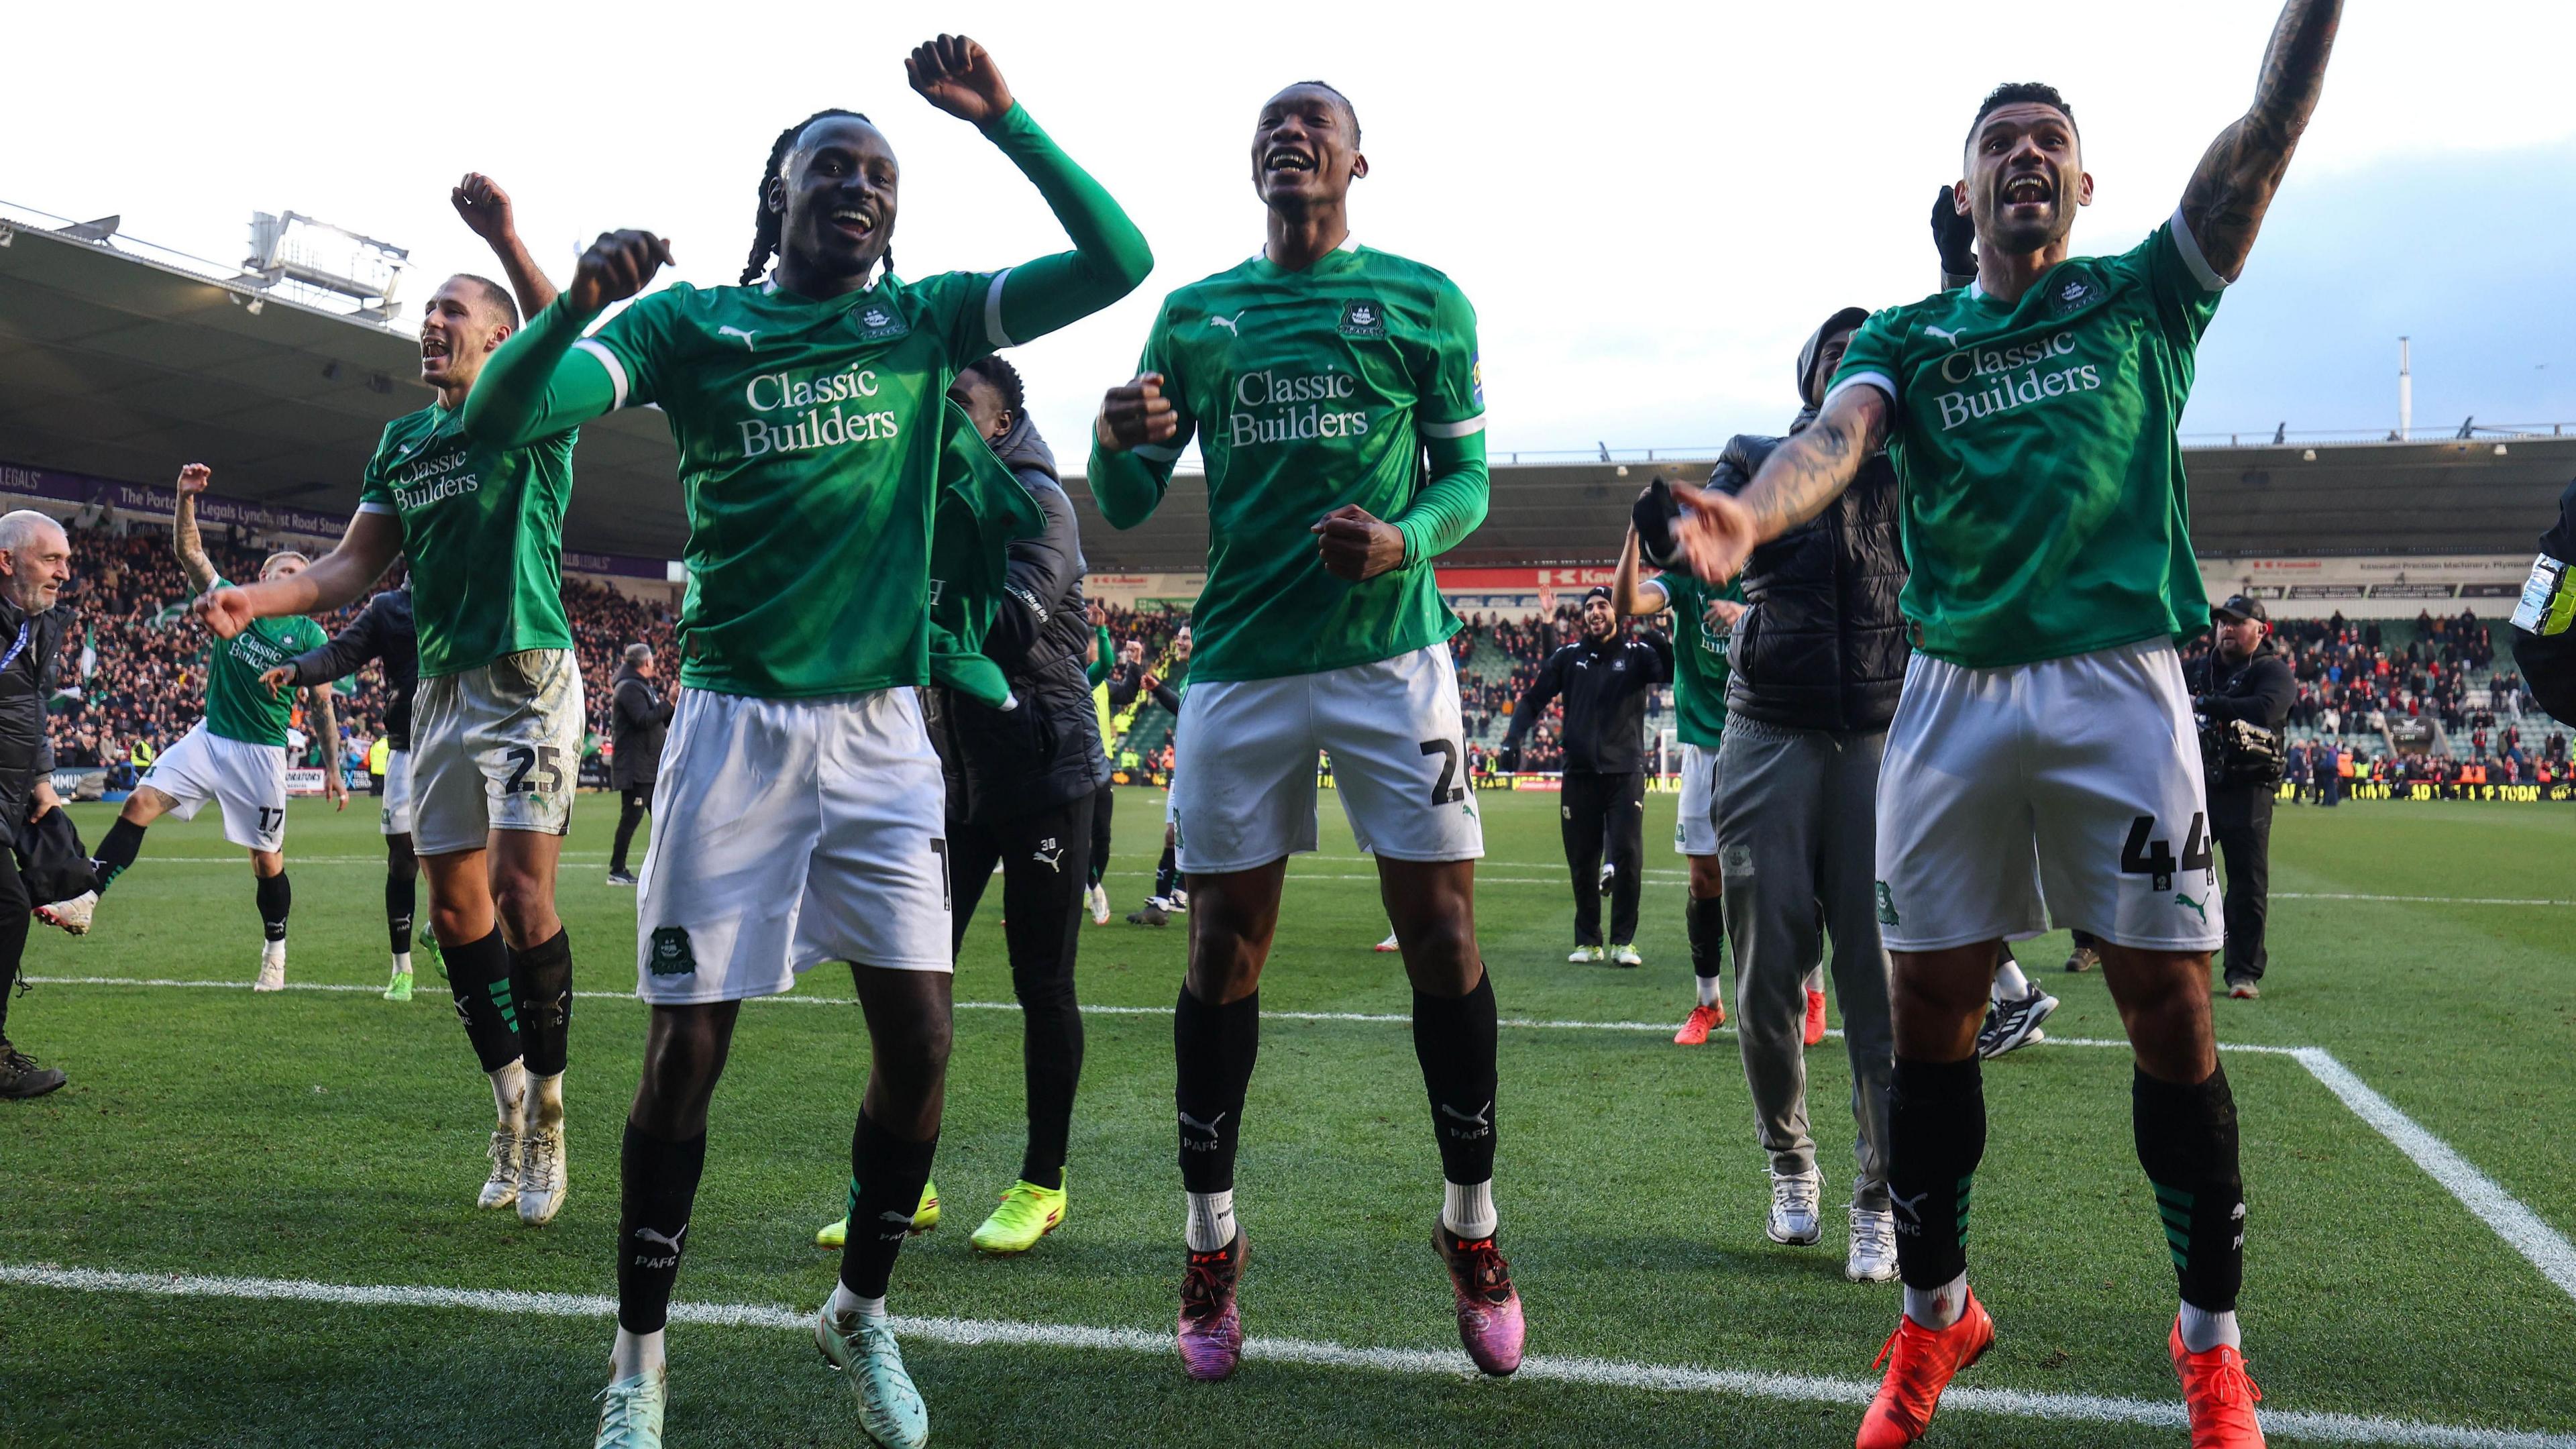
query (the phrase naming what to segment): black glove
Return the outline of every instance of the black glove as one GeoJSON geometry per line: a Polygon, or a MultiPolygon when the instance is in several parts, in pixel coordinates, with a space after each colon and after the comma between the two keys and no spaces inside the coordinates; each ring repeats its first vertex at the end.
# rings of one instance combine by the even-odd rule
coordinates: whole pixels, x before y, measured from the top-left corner
{"type": "Polygon", "coordinates": [[[1955,208],[1953,188],[1945,184],[1940,190],[1931,212],[1931,225],[1944,277],[1972,277],[1977,271],[1975,224],[1972,217],[1960,215],[1955,208]]]}
{"type": "Polygon", "coordinates": [[[1507,744],[1499,747],[1494,753],[1495,768],[1502,773],[1518,773],[1520,769],[1521,747],[1513,744],[1507,744]]]}
{"type": "Polygon", "coordinates": [[[1632,522],[1639,538],[1641,559],[1659,568],[1670,569],[1683,564],[1674,527],[1681,510],[1665,480],[1659,476],[1640,492],[1632,508],[1632,522]]]}

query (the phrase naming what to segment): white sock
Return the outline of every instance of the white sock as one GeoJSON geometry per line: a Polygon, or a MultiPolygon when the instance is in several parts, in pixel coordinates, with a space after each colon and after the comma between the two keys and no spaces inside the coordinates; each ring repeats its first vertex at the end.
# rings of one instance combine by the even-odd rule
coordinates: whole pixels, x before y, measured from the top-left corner
{"type": "Polygon", "coordinates": [[[263,962],[273,960],[283,963],[286,952],[286,944],[283,940],[269,941],[264,940],[262,950],[263,962]]]}
{"type": "Polygon", "coordinates": [[[516,1129],[523,1121],[528,1078],[521,1059],[514,1059],[503,1067],[488,1073],[494,1093],[498,1122],[516,1129]]]}
{"type": "Polygon", "coordinates": [[[2210,1312],[2183,1302],[2180,1307],[2179,1328],[2186,1350],[2194,1354],[2206,1352],[2221,1344],[2241,1350],[2241,1335],[2235,1311],[2210,1312]]]}
{"type": "Polygon", "coordinates": [[[1452,1233],[1467,1240],[1492,1237],[1497,1225],[1497,1217],[1492,1198],[1492,1181],[1488,1180],[1469,1186],[1444,1181],[1444,1204],[1441,1217],[1442,1223],[1452,1233]]]}
{"type": "Polygon", "coordinates": [[[564,1117],[562,1094],[563,1073],[547,1076],[524,1074],[523,1063],[513,1063],[513,1067],[522,1071],[528,1090],[526,1117],[529,1122],[551,1126],[560,1125],[564,1117]]]}
{"type": "Polygon", "coordinates": [[[406,951],[393,954],[391,974],[398,976],[412,974],[411,953],[406,951]]]}
{"type": "Polygon", "coordinates": [[[1824,988],[1823,964],[1819,963],[1808,971],[1803,979],[1803,989],[1811,995],[1822,995],[1824,988]]]}
{"type": "Polygon", "coordinates": [[[871,1298],[862,1297],[849,1290],[846,1285],[836,1281],[831,1295],[826,1305],[826,1312],[835,1316],[854,1311],[864,1317],[882,1319],[886,1317],[885,1300],[882,1296],[871,1298]]]}
{"type": "Polygon", "coordinates": [[[664,1332],[659,1330],[639,1335],[621,1327],[616,1332],[611,1356],[613,1381],[627,1379],[665,1365],[664,1332]]]}
{"type": "Polygon", "coordinates": [[[1186,1241],[1191,1251],[1210,1252],[1224,1248],[1235,1239],[1237,1231],[1232,1190],[1207,1194],[1189,1193],[1186,1241]]]}
{"type": "Polygon", "coordinates": [[[1949,1328],[1962,1317],[1968,1295],[1966,1276],[1964,1272],[1949,1283],[1933,1290],[1924,1290],[1908,1285],[1903,1288],[1903,1314],[1921,1327],[1937,1330],[1949,1328]]]}
{"type": "Polygon", "coordinates": [[[1998,967],[1993,978],[1992,999],[1998,1002],[2019,1001],[2027,998],[2032,992],[2033,987],[2016,961],[2007,960],[1998,967]]]}
{"type": "Polygon", "coordinates": [[[1717,1005],[1720,997],[1720,978],[1716,976],[1696,977],[1697,995],[1697,1005],[1705,1007],[1717,1005]]]}

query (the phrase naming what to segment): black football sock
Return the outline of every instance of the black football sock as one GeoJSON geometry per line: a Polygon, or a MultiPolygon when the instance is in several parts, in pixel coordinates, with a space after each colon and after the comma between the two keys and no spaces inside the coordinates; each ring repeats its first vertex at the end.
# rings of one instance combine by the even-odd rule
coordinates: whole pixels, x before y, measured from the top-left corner
{"type": "MultiPolygon", "coordinates": [[[[1909,1290],[1909,1314],[1914,1313],[1913,1293],[1934,1294],[1958,1282],[1966,1272],[1965,1244],[1973,1175],[1985,1151],[1986,1123],[1980,1064],[1975,1057],[1955,1064],[1914,1061],[1899,1056],[1893,1066],[1889,1125],[1888,1174],[1901,1281],[1909,1290]]],[[[1934,1329],[1948,1326],[1917,1315],[1917,1322],[1934,1329]]],[[[1964,1304],[1951,1303],[1947,1311],[1953,1320],[1964,1304]]]]}
{"type": "Polygon", "coordinates": [[[567,930],[560,929],[551,939],[524,951],[508,950],[509,989],[519,1018],[519,1034],[528,1074],[549,1078],[564,1072],[568,1054],[568,1026],[572,1003],[572,959],[567,930]]]}
{"type": "Polygon", "coordinates": [[[1187,1192],[1201,1194],[1232,1191],[1241,1114],[1259,1048],[1258,991],[1230,1004],[1219,1006],[1203,1003],[1184,985],[1177,1000],[1175,1019],[1176,1084],[1181,1170],[1187,1192]]]}
{"type": "Polygon", "coordinates": [[[391,951],[397,957],[407,955],[412,950],[412,935],[417,905],[418,866],[409,835],[388,836],[388,875],[385,888],[386,917],[391,951]]]}
{"type": "Polygon", "coordinates": [[[1157,897],[1168,899],[1181,883],[1176,861],[1176,848],[1172,843],[1166,843],[1158,862],[1154,890],[1157,897]]]}
{"type": "MultiPolygon", "coordinates": [[[[1487,1183],[1492,1179],[1496,1137],[1494,1113],[1497,1084],[1498,1012],[1489,974],[1469,994],[1453,998],[1430,996],[1416,989],[1413,996],[1413,1035],[1446,1182],[1466,1187],[1487,1183]]],[[[1473,1223],[1453,1226],[1472,1235],[1473,1223]]]]}
{"type": "Polygon", "coordinates": [[[620,1254],[617,1269],[619,1327],[638,1334],[660,1332],[664,1327],[707,1148],[704,1132],[683,1143],[654,1138],[630,1122],[625,1128],[621,1153],[620,1254]]]}
{"type": "Polygon", "coordinates": [[[848,1203],[848,1221],[839,1274],[843,1287],[858,1298],[884,1298],[892,1269],[905,1240],[932,1169],[938,1137],[917,1143],[893,1135],[862,1111],[855,1122],[851,1152],[852,1174],[848,1203]]]}
{"type": "Polygon", "coordinates": [[[510,956],[498,926],[476,942],[443,947],[451,992],[481,1067],[487,1073],[497,1071],[524,1054],[511,984],[510,956]]]}
{"type": "Polygon", "coordinates": [[[2210,1314],[2234,1312],[2242,1277],[2244,1218],[2237,1113],[2222,1066],[2201,1083],[2188,1086],[2159,1081],[2138,1070],[2133,1075],[2133,1123],[2138,1157],[2149,1178],[2186,1304],[2210,1314]]]}
{"type": "Polygon", "coordinates": [[[120,818],[112,824],[93,859],[93,865],[97,878],[95,888],[102,896],[117,878],[134,864],[147,828],[120,818]]]}
{"type": "Polygon", "coordinates": [[[281,942],[286,939],[289,913],[291,909],[291,888],[287,874],[282,871],[274,876],[257,878],[255,890],[256,905],[262,921],[265,941],[281,942]]]}
{"type": "Polygon", "coordinates": [[[1694,897],[1688,897],[1685,918],[1690,953],[1695,976],[1706,982],[1714,982],[1720,977],[1724,952],[1724,918],[1722,897],[1694,897]]]}

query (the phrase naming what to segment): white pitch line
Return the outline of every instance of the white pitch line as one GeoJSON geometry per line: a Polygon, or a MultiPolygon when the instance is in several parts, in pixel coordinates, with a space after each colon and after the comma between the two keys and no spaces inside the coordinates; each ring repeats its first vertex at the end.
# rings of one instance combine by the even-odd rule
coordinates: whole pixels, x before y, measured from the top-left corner
{"type": "Polygon", "coordinates": [[[2431,1134],[2325,1050],[2311,1048],[2292,1053],[2303,1066],[2358,1116],[2380,1133],[2566,1293],[2576,1298],[2576,1246],[2439,1138],[2431,1134]]]}
{"type": "MultiPolygon", "coordinates": [[[[602,1296],[385,1285],[350,1285],[288,1279],[136,1273],[33,1265],[0,1265],[0,1284],[70,1291],[333,1304],[337,1306],[454,1309],[524,1316],[606,1319],[615,1313],[615,1300],[602,1296]]],[[[1866,1404],[1877,1387],[1869,1382],[1753,1370],[1658,1365],[1592,1357],[1541,1355],[1525,1359],[1515,1380],[1663,1392],[1705,1393],[1850,1407],[1866,1404]]],[[[2275,1409],[2261,1413],[2267,1434],[2319,1442],[2457,1449],[2576,1449],[2576,1435],[2275,1409]]],[[[974,1319],[898,1317],[893,1323],[900,1337],[966,1347],[1009,1346],[1165,1355],[1173,1352],[1168,1331],[974,1319]]],[[[1942,1402],[1949,1411],[2047,1420],[2185,1427],[2184,1409],[2172,1402],[1959,1386],[1947,1391],[1942,1402]]],[[[1252,1338],[1243,1347],[1248,1360],[1457,1379],[1475,1377],[1466,1356],[1458,1351],[1357,1347],[1315,1340],[1252,1338]]],[[[668,1313],[677,1322],[811,1332],[812,1315],[780,1306],[676,1302],[668,1313]]]]}
{"type": "Polygon", "coordinates": [[[2383,903],[2546,907],[2566,907],[2576,904],[2576,900],[2524,898],[2469,898],[2380,894],[2269,892],[2269,899],[2372,902],[2383,903]]]}

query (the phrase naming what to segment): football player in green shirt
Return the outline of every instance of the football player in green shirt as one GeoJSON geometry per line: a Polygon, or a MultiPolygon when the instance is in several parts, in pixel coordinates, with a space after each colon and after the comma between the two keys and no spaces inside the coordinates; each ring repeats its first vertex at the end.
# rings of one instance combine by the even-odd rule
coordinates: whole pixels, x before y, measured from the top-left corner
{"type": "Polygon", "coordinates": [[[1451,1277],[1460,1337],[1483,1372],[1512,1373],[1523,1351],[1522,1307],[1496,1243],[1492,1194],[1497,1012],[1473,929],[1473,879],[1483,837],[1466,770],[1459,693],[1447,640],[1460,626],[1437,592],[1432,563],[1482,521],[1488,495],[1474,313],[1456,284],[1428,266],[1354,244],[1347,222],[1348,191],[1369,170],[1352,104],[1332,86],[1306,81],[1279,92],[1260,109],[1250,147],[1251,180],[1268,209],[1266,246],[1241,265],[1171,293],[1159,312],[1136,379],[1106,395],[1087,476],[1106,520],[1132,528],[1156,508],[1193,434],[1205,460],[1211,524],[1209,577],[1191,615],[1198,641],[1177,735],[1186,739],[1171,797],[1193,923],[1187,976],[1177,1002],[1179,1152],[1188,1208],[1178,1346],[1193,1377],[1222,1379],[1238,1365],[1243,1336],[1236,1296],[1245,1247],[1233,1210],[1235,1148],[1258,1043],[1258,985],[1277,921],[1287,856],[1316,848],[1317,752],[1330,753],[1339,797],[1363,849],[1373,853],[1414,994],[1415,1036],[1446,1186],[1433,1242],[1451,1277]]]}
{"type": "Polygon", "coordinates": [[[427,302],[420,332],[421,380],[438,393],[430,406],[389,423],[364,475],[359,505],[339,545],[307,570],[247,587],[216,589],[199,606],[210,627],[228,637],[257,619],[332,610],[355,600],[404,555],[409,557],[420,675],[414,697],[411,772],[412,843],[430,883],[432,927],[469,1042],[491,1085],[497,1114],[477,1206],[515,1209],[524,1225],[550,1223],[566,1196],[563,1078],[567,1064],[572,965],[568,935],[554,907],[561,838],[568,830],[584,716],[583,687],[560,594],[561,523],[571,490],[572,428],[507,449],[466,436],[461,412],[491,354],[556,293],[517,237],[510,197],[486,176],[469,173],[451,193],[452,204],[501,261],[510,289],[469,273],[449,278],[427,302]]]}
{"type": "Polygon", "coordinates": [[[2092,192],[2070,106],[2050,87],[2012,84],[1990,94],[1971,127],[1956,206],[1976,220],[1977,283],[1873,317],[1854,338],[1816,424],[1779,448],[1738,498],[1693,494],[1681,530],[1698,574],[1731,578],[1752,548],[1819,512],[1883,444],[1901,473],[1911,576],[1902,601],[1919,639],[1879,778],[1879,919],[1894,961],[1895,1053],[1889,1156],[1905,1309],[1858,1443],[1891,1449],[1921,1436],[1949,1379],[1993,1342],[1993,1323],[1966,1285],[1965,1217],[1987,1125],[1975,1047],[2000,943],[2060,924],[2092,932],[2134,1051],[2135,1136],[2179,1274],[2181,1306],[2168,1340],[2198,1447],[2260,1445],[2236,1322],[2244,1226],[2236,1110],[2214,1046],[2208,968],[2222,928],[2196,732],[2172,641],[2207,627],[2175,431],[2193,378],[2193,352],[2226,284],[2238,276],[2318,98],[2342,9],[2339,0],[2288,0],[2273,32],[2252,108],[2209,147],[2171,220],[2119,258],[2070,257],[2069,233],[2092,192]]]}
{"type": "MultiPolygon", "coordinates": [[[[283,989],[291,891],[282,854],[287,804],[286,770],[293,701],[264,687],[264,672],[327,640],[311,618],[293,617],[264,622],[248,632],[219,634],[206,658],[206,712],[201,721],[161,755],[137,786],[102,842],[94,862],[101,897],[136,860],[145,831],[162,813],[190,820],[209,798],[219,803],[226,839],[249,850],[264,941],[254,991],[283,989]]],[[[177,476],[173,547],[192,589],[201,592],[224,584],[201,545],[196,509],[213,476],[205,465],[189,464],[177,476]]],[[[348,796],[339,765],[339,736],[330,685],[311,689],[315,728],[322,745],[325,795],[345,810],[348,796]]],[[[271,554],[259,569],[262,580],[288,580],[308,566],[306,555],[289,549],[271,554]]]]}
{"type": "MultiPolygon", "coordinates": [[[[1127,294],[1151,268],[1150,251],[1126,215],[1020,108],[990,55],[969,39],[941,35],[907,59],[912,87],[938,109],[976,126],[1036,184],[1076,248],[1002,271],[901,280],[890,271],[900,174],[889,139],[862,115],[828,110],[780,133],[759,177],[757,228],[741,286],[662,289],[582,338],[604,306],[638,293],[671,252],[643,231],[604,236],[586,253],[566,294],[499,353],[466,409],[470,434],[514,446],[623,405],[659,404],[674,430],[690,522],[680,695],[660,771],[638,902],[638,993],[651,1007],[644,1068],[622,1148],[618,1325],[596,1442],[631,1449],[658,1447],[667,1386],[662,1337],[705,1154],[707,1115],[742,1000],[791,990],[800,972],[826,961],[849,961],[874,1051],[852,1142],[848,1233],[838,1282],[814,1326],[819,1347],[854,1390],[864,1431],[890,1449],[924,1443],[929,1416],[903,1365],[883,1304],[891,1269],[923,1198],[938,1138],[951,1027],[951,953],[944,782],[915,689],[974,662],[970,649],[941,650],[933,625],[976,581],[945,571],[987,561],[998,598],[1001,547],[962,557],[932,527],[951,476],[992,475],[1037,527],[1036,506],[944,395],[960,370],[981,356],[1063,327],[1127,294]]],[[[992,705],[1009,701],[998,670],[985,661],[992,705]]]]}

